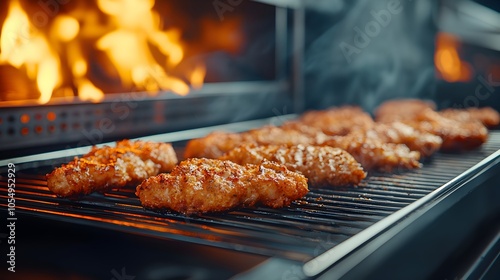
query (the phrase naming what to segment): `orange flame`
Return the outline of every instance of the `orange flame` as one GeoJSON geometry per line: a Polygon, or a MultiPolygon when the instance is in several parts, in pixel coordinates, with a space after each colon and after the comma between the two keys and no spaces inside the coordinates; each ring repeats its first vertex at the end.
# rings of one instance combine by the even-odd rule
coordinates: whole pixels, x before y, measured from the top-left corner
{"type": "Polygon", "coordinates": [[[161,53],[167,57],[166,66],[176,66],[183,58],[183,51],[179,40],[180,34],[177,30],[161,31],[158,26],[158,15],[152,10],[155,0],[98,0],[98,5],[101,10],[110,16],[116,26],[116,30],[110,32],[100,38],[97,43],[97,48],[106,52],[116,68],[122,81],[127,85],[131,85],[152,92],[169,89],[180,95],[185,95],[189,93],[189,86],[180,79],[169,76],[155,59],[149,48],[148,43],[157,46],[161,53]]]}
{"type": "Polygon", "coordinates": [[[460,43],[457,38],[449,34],[443,33],[438,33],[436,41],[435,64],[438,74],[445,80],[449,82],[466,82],[471,80],[472,76],[472,70],[470,64],[461,60],[459,53],[460,43]]]}
{"type": "Polygon", "coordinates": [[[193,88],[195,89],[199,89],[202,87],[206,73],[206,69],[204,65],[198,65],[193,71],[190,76],[190,82],[193,88]]]}
{"type": "Polygon", "coordinates": [[[9,6],[8,14],[2,28],[0,42],[0,62],[3,64],[7,63],[19,68],[24,67],[28,77],[35,81],[41,94],[37,101],[42,104],[47,103],[50,99],[54,89],[61,83],[60,66],[59,59],[43,34],[34,28],[30,22],[27,15],[22,8],[18,0],[13,0],[9,6]]]}
{"type": "Polygon", "coordinates": [[[108,17],[108,21],[98,20],[97,11],[87,12],[88,6],[78,7],[76,11],[66,12],[61,11],[53,20],[49,21],[46,30],[39,30],[30,22],[30,18],[18,0],[11,0],[6,18],[1,29],[0,48],[0,68],[4,64],[12,65],[34,82],[40,94],[38,101],[43,104],[49,102],[53,96],[67,96],[68,92],[75,92],[81,100],[100,102],[104,97],[105,83],[96,81],[96,77],[91,75],[89,62],[86,58],[91,54],[99,53],[98,58],[91,57],[100,63],[112,63],[102,68],[111,73],[113,79],[120,78],[122,88],[147,91],[152,95],[163,89],[181,95],[187,95],[191,88],[202,88],[206,70],[204,65],[197,65],[180,73],[175,67],[186,70],[185,66],[179,67],[185,57],[185,48],[182,41],[182,34],[180,30],[172,28],[164,30],[160,28],[160,15],[153,9],[155,0],[96,0],[98,9],[108,17]],[[177,70],[177,75],[172,74],[177,70]]]}

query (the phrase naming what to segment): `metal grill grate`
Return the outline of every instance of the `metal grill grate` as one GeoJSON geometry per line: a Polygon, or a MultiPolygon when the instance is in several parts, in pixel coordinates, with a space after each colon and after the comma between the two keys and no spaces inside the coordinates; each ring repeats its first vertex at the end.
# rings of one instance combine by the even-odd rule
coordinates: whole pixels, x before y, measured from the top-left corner
{"type": "MultiPolygon", "coordinates": [[[[157,237],[210,245],[242,251],[306,261],[333,247],[385,217],[423,197],[467,170],[500,148],[500,132],[492,132],[489,141],[481,149],[462,154],[437,154],[420,169],[392,174],[372,173],[360,186],[354,187],[311,189],[307,196],[286,209],[273,209],[261,208],[237,210],[227,213],[189,217],[173,213],[160,213],[142,209],[133,189],[114,190],[104,194],[94,194],[77,201],[58,198],[47,190],[44,175],[68,159],[61,159],[35,163],[36,167],[16,165],[22,169],[16,173],[16,208],[17,212],[55,220],[76,223],[157,237]]],[[[3,210],[7,209],[7,179],[4,172],[0,180],[0,204],[3,210]]]]}

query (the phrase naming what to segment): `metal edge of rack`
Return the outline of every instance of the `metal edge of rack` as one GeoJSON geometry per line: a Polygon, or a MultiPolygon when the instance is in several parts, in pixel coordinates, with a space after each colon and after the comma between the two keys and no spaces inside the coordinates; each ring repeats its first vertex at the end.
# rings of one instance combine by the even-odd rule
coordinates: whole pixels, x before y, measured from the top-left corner
{"type": "MultiPolygon", "coordinates": [[[[273,276],[267,279],[305,279],[314,278],[337,279],[344,276],[377,249],[381,247],[423,215],[431,210],[441,201],[447,198],[453,193],[461,190],[464,197],[475,185],[469,183],[495,167],[500,167],[500,149],[434,191],[409,205],[397,211],[313,259],[301,265],[295,261],[285,260],[278,257],[271,258],[250,270],[234,276],[232,279],[245,280],[273,276]]],[[[490,176],[483,176],[482,179],[487,180],[490,176]]]]}
{"type": "Polygon", "coordinates": [[[342,277],[373,252],[387,243],[393,238],[402,232],[425,214],[430,212],[440,202],[447,199],[454,193],[461,192],[461,195],[457,198],[455,202],[467,195],[474,187],[490,178],[493,174],[485,176],[487,172],[500,167],[500,149],[439,188],[420,199],[383,219],[335,247],[308,262],[302,267],[304,275],[309,278],[313,277],[317,277],[328,271],[332,273],[327,278],[334,276],[335,279],[342,277]],[[470,183],[474,180],[476,180],[475,184],[470,183]],[[352,258],[346,261],[350,257],[352,258]]]}

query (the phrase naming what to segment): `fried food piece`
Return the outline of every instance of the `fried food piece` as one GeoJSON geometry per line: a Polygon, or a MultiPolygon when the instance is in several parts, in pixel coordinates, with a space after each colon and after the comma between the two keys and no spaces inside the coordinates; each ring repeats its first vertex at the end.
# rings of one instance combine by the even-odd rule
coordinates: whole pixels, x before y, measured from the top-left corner
{"type": "Polygon", "coordinates": [[[286,147],[288,146],[268,145],[264,146],[242,145],[225,154],[221,159],[228,160],[240,164],[260,164],[266,161],[273,161],[284,165],[290,170],[299,172],[308,178],[310,184],[318,186],[323,185],[339,186],[352,185],[357,185],[367,176],[359,163],[348,153],[342,149],[323,146],[306,146],[302,145],[286,147]]]}
{"type": "Polygon", "coordinates": [[[383,127],[382,124],[376,123],[371,128],[365,129],[360,128],[352,130],[349,134],[342,136],[328,136],[318,129],[305,125],[300,122],[289,122],[283,125],[288,129],[295,129],[315,140],[315,145],[335,147],[345,150],[355,158],[362,165],[365,170],[369,170],[390,171],[397,168],[404,168],[411,169],[420,167],[419,160],[421,155],[420,150],[427,155],[432,154],[435,149],[439,148],[441,140],[438,136],[433,137],[431,134],[419,132],[414,138],[407,129],[414,129],[403,124],[399,125],[383,127]],[[414,150],[413,153],[403,141],[409,143],[414,150]],[[384,131],[385,128],[390,128],[390,131],[384,131]]]}
{"type": "Polygon", "coordinates": [[[362,110],[360,107],[352,106],[342,106],[344,107],[331,108],[327,110],[306,112],[298,121],[314,128],[318,128],[327,135],[345,135],[352,131],[354,128],[361,129],[367,129],[373,126],[374,122],[370,115],[362,110]]]}
{"type": "Polygon", "coordinates": [[[119,188],[132,183],[138,183],[151,176],[156,175],[161,172],[166,172],[172,170],[177,163],[177,158],[172,146],[166,143],[155,143],[151,142],[122,140],[116,143],[116,147],[105,146],[101,148],[93,147],[89,153],[79,158],[75,157],[74,160],[56,169],[47,176],[47,185],[50,190],[59,196],[64,197],[72,197],[89,194],[96,191],[105,191],[114,187],[119,188]]]}
{"type": "Polygon", "coordinates": [[[404,144],[412,151],[418,151],[422,157],[426,157],[430,156],[440,149],[442,142],[441,137],[435,135],[427,132],[418,130],[410,126],[400,122],[385,123],[378,123],[373,127],[365,131],[364,132],[368,138],[375,138],[385,143],[404,144]]]}
{"type": "Polygon", "coordinates": [[[434,102],[430,101],[426,101],[417,99],[398,99],[396,100],[390,100],[383,103],[375,110],[375,120],[378,122],[390,122],[410,120],[414,120],[418,114],[420,114],[423,110],[430,109],[435,110],[436,106],[434,102]]]}
{"type": "MultiPolygon", "coordinates": [[[[394,122],[392,123],[376,123],[372,126],[368,128],[356,128],[352,129],[352,132],[359,133],[364,133],[367,138],[374,139],[380,142],[398,144],[404,144],[409,147],[411,151],[418,151],[423,156],[427,157],[438,151],[442,143],[442,139],[440,137],[424,131],[420,131],[408,125],[398,122],[394,122]]],[[[315,140],[315,145],[322,145],[328,142],[332,136],[328,136],[318,129],[304,124],[298,121],[291,121],[283,124],[283,128],[287,129],[296,130],[306,135],[315,140]]]]}
{"type": "Polygon", "coordinates": [[[488,128],[492,128],[498,126],[500,123],[500,114],[494,109],[490,107],[477,108],[471,107],[472,108],[460,109],[447,109],[439,112],[441,115],[447,118],[462,122],[479,121],[488,128]]]}
{"type": "Polygon", "coordinates": [[[308,125],[300,121],[289,121],[284,123],[281,127],[283,129],[289,131],[291,130],[296,131],[306,136],[311,140],[314,145],[320,145],[332,136],[327,135],[319,128],[308,125]]]}
{"type": "Polygon", "coordinates": [[[314,139],[312,139],[306,135],[298,131],[292,130],[288,130],[280,127],[272,126],[266,126],[261,128],[251,130],[247,132],[243,133],[243,137],[245,138],[247,142],[254,142],[259,145],[283,145],[290,146],[302,144],[303,145],[310,145],[314,144],[314,139]]]}
{"type": "Polygon", "coordinates": [[[387,122],[399,121],[412,127],[417,130],[427,132],[438,136],[442,138],[443,142],[440,149],[444,151],[457,151],[470,150],[480,146],[488,139],[488,133],[487,129],[483,124],[472,117],[472,114],[476,114],[476,118],[486,118],[495,115],[488,111],[469,113],[468,117],[464,118],[461,113],[451,111],[441,114],[435,111],[435,104],[419,100],[406,99],[404,100],[396,100],[383,103],[376,111],[376,121],[387,122]]]}
{"type": "Polygon", "coordinates": [[[240,134],[235,133],[217,132],[212,132],[204,137],[190,140],[187,144],[184,155],[185,158],[217,158],[221,157],[224,153],[245,142],[244,137],[240,134]]]}
{"type": "Polygon", "coordinates": [[[308,145],[313,144],[314,140],[307,136],[297,131],[291,130],[286,130],[282,128],[273,126],[267,126],[239,134],[233,133],[213,132],[204,137],[192,140],[187,143],[184,158],[191,158],[195,157],[200,158],[218,158],[227,152],[243,144],[268,145],[288,145],[288,146],[301,144],[308,145]]]}
{"type": "Polygon", "coordinates": [[[441,150],[446,151],[463,151],[475,149],[487,141],[488,137],[488,130],[480,121],[472,121],[462,122],[447,118],[432,110],[428,109],[419,114],[416,120],[410,121],[405,121],[405,123],[419,130],[425,131],[440,136],[443,140],[441,150]]]}
{"type": "Polygon", "coordinates": [[[144,181],[136,188],[136,193],[144,207],[154,209],[167,209],[186,214],[226,211],[238,207],[251,207],[258,203],[274,208],[278,208],[288,206],[294,200],[301,198],[308,192],[307,179],[302,175],[288,170],[285,166],[272,162],[264,162],[260,165],[254,165],[248,164],[244,166],[228,161],[213,159],[203,159],[192,158],[182,161],[170,174],[160,174],[144,181]]]}
{"type": "Polygon", "coordinates": [[[335,136],[324,142],[323,144],[333,147],[337,147],[345,150],[353,156],[362,165],[365,170],[375,170],[389,172],[399,168],[408,169],[418,168],[421,166],[419,162],[420,157],[420,153],[416,151],[411,151],[407,146],[402,144],[386,143],[382,142],[380,139],[368,137],[367,134],[362,131],[353,132],[345,136],[335,136]]]}

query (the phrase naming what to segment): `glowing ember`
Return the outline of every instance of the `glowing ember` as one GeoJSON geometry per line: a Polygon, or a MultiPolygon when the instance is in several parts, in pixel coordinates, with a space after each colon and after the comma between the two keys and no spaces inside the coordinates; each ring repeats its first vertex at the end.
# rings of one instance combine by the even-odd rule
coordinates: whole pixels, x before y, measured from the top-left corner
{"type": "Polygon", "coordinates": [[[462,61],[459,54],[459,50],[460,44],[457,38],[451,35],[444,33],[439,33],[437,37],[436,43],[435,64],[439,74],[443,79],[449,82],[466,82],[471,80],[472,74],[471,66],[466,62],[462,61]]]}

